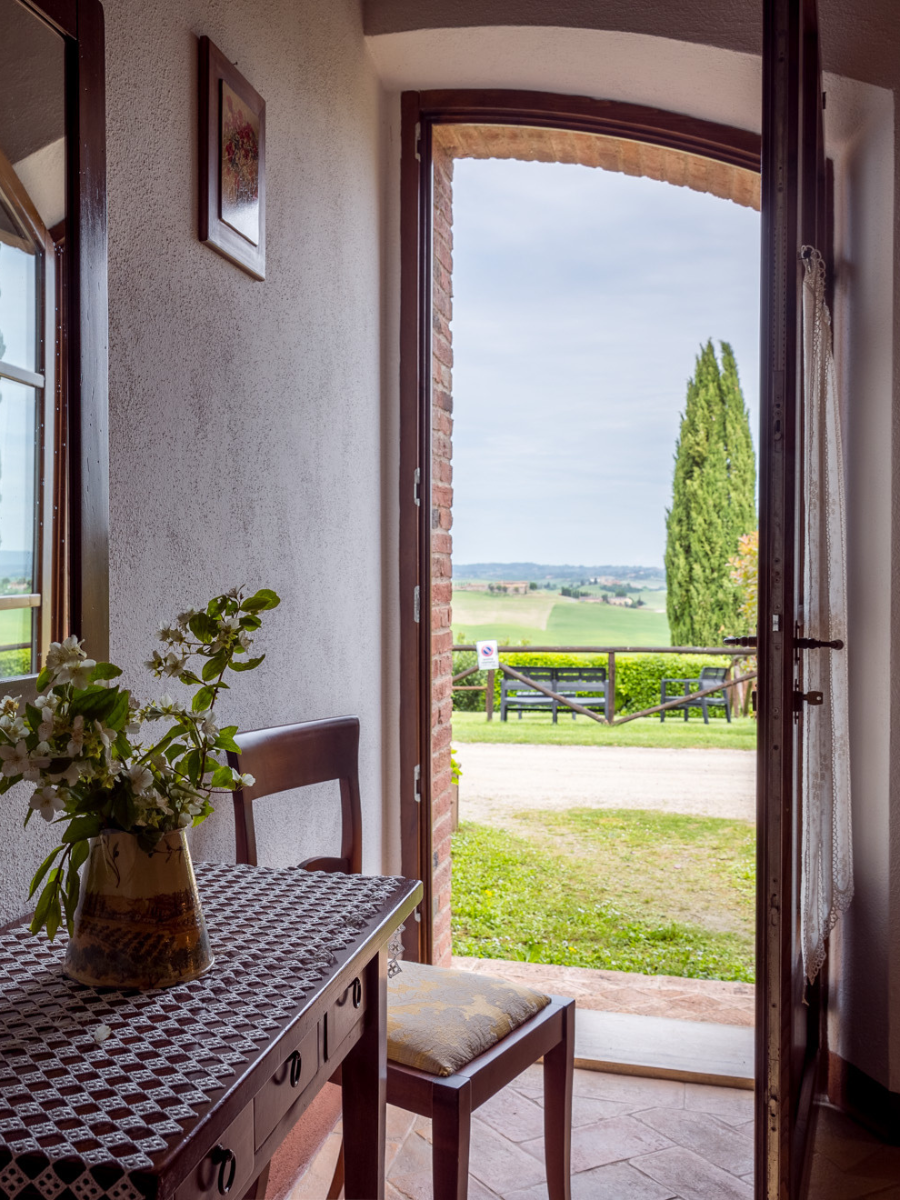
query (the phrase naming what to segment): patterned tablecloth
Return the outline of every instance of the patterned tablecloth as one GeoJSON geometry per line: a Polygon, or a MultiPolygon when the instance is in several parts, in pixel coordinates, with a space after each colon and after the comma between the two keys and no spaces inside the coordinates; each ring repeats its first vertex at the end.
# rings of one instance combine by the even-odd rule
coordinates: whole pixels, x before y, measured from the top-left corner
{"type": "Polygon", "coordinates": [[[204,978],[185,985],[143,993],[96,990],[70,981],[62,975],[65,936],[52,944],[20,927],[0,935],[0,1199],[9,1200],[133,1200],[156,1194],[152,1165],[198,1113],[300,1007],[334,961],[334,952],[351,944],[367,918],[374,916],[405,880],[201,863],[195,869],[216,963],[204,978]],[[99,1044],[94,1033],[104,1024],[112,1032],[99,1044]]]}

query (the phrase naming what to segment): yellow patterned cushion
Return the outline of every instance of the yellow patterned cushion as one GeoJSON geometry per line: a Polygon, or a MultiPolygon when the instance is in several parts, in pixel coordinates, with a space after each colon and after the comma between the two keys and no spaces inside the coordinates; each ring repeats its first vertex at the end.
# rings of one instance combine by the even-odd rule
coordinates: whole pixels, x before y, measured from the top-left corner
{"type": "Polygon", "coordinates": [[[403,961],[401,972],[388,981],[387,1031],[388,1059],[438,1076],[448,1076],[494,1045],[547,1005],[550,998],[530,989],[471,972],[441,968],[403,961]]]}

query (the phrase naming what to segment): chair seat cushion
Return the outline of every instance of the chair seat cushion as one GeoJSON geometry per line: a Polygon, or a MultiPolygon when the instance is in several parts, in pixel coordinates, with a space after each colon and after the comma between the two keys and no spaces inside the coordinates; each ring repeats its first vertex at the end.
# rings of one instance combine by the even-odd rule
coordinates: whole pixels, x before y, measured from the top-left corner
{"type": "Polygon", "coordinates": [[[494,1045],[550,1003],[548,997],[530,989],[476,973],[403,961],[401,971],[388,981],[387,1029],[388,1059],[439,1076],[449,1076],[494,1045]]]}

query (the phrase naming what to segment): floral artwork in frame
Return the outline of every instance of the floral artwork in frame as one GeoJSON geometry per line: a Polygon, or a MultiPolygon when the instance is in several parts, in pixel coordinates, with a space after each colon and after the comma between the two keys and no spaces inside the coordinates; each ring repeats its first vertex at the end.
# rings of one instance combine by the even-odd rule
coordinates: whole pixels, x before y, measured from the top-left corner
{"type": "Polygon", "coordinates": [[[235,67],[206,36],[200,39],[200,180],[199,235],[202,241],[258,279],[265,278],[265,102],[235,67]]]}

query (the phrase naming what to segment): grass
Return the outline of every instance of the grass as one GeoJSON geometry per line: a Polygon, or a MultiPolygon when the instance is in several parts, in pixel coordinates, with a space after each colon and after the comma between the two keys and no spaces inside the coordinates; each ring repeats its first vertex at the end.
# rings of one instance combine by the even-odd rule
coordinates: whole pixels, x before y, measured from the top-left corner
{"type": "Polygon", "coordinates": [[[0,645],[7,645],[30,641],[31,635],[31,619],[32,611],[29,607],[21,609],[10,609],[0,610],[0,645]]]}
{"type": "Polygon", "coordinates": [[[578,601],[550,593],[533,593],[522,596],[506,596],[457,590],[453,592],[452,608],[454,640],[459,641],[461,635],[469,642],[494,638],[518,644],[524,639],[534,644],[572,645],[666,646],[671,643],[665,608],[665,593],[652,593],[655,598],[647,608],[632,609],[578,601]]]}
{"type": "Polygon", "coordinates": [[[578,810],[520,813],[518,834],[463,822],[453,840],[453,954],[699,978],[754,981],[755,830],[749,822],[624,810],[578,810]]]}
{"type": "Polygon", "coordinates": [[[681,716],[660,722],[658,718],[640,718],[619,727],[602,726],[586,717],[561,717],[555,727],[547,714],[525,712],[520,720],[511,715],[507,722],[501,722],[497,711],[492,722],[487,722],[484,713],[454,711],[452,719],[453,739],[458,742],[485,742],[509,744],[602,745],[671,748],[756,750],[757,723],[750,718],[733,718],[731,724],[716,718],[705,726],[699,714],[686,723],[681,716]]]}

